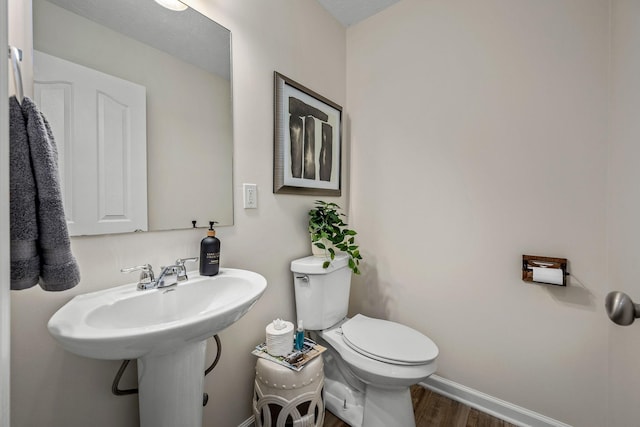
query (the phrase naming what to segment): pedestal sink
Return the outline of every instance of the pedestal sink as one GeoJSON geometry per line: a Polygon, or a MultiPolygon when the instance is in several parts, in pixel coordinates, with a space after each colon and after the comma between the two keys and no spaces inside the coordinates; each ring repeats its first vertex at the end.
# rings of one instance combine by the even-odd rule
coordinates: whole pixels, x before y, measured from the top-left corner
{"type": "Polygon", "coordinates": [[[140,417],[141,427],[202,427],[202,402],[206,344],[205,340],[226,328],[242,317],[258,300],[266,288],[266,279],[257,273],[235,269],[221,269],[219,275],[207,277],[191,273],[188,280],[172,287],[139,291],[135,283],[76,296],[53,315],[48,324],[49,331],[66,350],[82,356],[99,359],[137,359],[138,369],[140,417]]]}

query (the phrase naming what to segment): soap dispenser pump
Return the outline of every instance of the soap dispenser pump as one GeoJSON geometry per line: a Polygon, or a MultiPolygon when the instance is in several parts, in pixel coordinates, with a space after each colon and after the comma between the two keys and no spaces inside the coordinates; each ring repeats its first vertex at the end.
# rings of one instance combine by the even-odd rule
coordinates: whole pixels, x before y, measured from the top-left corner
{"type": "Polygon", "coordinates": [[[203,276],[213,276],[219,274],[220,250],[220,240],[215,235],[215,230],[213,226],[217,221],[209,221],[210,227],[205,238],[201,241],[200,250],[200,262],[199,273],[203,276]]]}

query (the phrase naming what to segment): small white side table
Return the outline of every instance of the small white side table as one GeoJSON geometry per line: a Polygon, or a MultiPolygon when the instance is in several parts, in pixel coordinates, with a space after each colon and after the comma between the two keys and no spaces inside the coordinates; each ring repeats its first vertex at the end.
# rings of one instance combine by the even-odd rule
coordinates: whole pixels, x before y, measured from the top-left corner
{"type": "Polygon", "coordinates": [[[306,364],[302,370],[298,372],[262,358],[258,358],[256,365],[256,374],[254,386],[253,407],[256,427],[322,427],[324,420],[324,413],[325,409],[323,392],[324,382],[323,361],[321,355],[306,364]]]}

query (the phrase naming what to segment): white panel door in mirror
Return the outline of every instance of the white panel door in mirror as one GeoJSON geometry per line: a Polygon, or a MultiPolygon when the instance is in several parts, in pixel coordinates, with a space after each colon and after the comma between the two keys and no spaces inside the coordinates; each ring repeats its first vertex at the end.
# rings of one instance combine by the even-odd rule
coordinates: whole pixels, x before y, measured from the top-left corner
{"type": "Polygon", "coordinates": [[[35,101],[49,121],[58,146],[60,171],[66,215],[70,234],[77,235],[116,233],[147,230],[146,106],[146,87],[43,53],[34,51],[34,93],[35,101]]]}

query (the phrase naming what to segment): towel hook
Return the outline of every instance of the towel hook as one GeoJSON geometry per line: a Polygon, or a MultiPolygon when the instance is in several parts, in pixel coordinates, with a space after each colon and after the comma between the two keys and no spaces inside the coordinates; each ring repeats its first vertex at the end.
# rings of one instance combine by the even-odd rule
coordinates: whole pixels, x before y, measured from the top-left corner
{"type": "MultiPolygon", "coordinates": [[[[23,53],[21,49],[16,47],[18,54],[17,56],[19,61],[21,62],[23,58],[23,53]]],[[[8,48],[8,58],[11,59],[11,50],[12,46],[9,45],[8,48]]]]}
{"type": "Polygon", "coordinates": [[[22,51],[14,46],[9,46],[8,51],[12,64],[13,78],[16,91],[16,96],[19,103],[22,104],[24,96],[23,84],[22,80],[22,76],[19,63],[22,59],[22,51]]]}

